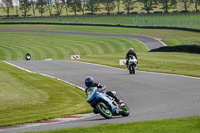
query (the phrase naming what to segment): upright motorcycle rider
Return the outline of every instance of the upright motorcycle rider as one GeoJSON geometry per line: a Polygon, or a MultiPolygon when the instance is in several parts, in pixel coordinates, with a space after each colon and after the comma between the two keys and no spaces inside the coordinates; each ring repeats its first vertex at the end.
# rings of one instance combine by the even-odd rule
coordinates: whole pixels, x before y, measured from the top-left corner
{"type": "MultiPolygon", "coordinates": [[[[85,82],[85,84],[87,88],[85,90],[86,96],[88,92],[87,93],[88,89],[88,88],[93,87],[97,87],[97,89],[102,90],[102,91],[106,89],[106,86],[99,83],[94,82],[94,81],[93,77],[89,76],[90,77],[86,77],[85,82]]],[[[116,96],[116,92],[114,91],[107,91],[106,94],[114,98],[118,105],[119,104],[121,106],[123,106],[124,105],[122,100],[118,100],[120,99],[116,96]]]]}
{"type": "Polygon", "coordinates": [[[135,56],[138,61],[136,53],[133,51],[133,48],[129,48],[129,50],[126,55],[126,59],[127,69],[128,67],[129,57],[131,56],[135,56]]]}

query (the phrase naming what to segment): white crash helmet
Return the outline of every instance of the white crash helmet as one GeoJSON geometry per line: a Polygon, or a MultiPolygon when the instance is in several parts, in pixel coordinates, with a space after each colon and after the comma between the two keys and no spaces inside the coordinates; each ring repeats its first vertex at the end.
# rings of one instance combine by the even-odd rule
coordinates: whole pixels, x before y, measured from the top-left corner
{"type": "Polygon", "coordinates": [[[129,53],[133,53],[133,48],[129,48],[129,53]]]}

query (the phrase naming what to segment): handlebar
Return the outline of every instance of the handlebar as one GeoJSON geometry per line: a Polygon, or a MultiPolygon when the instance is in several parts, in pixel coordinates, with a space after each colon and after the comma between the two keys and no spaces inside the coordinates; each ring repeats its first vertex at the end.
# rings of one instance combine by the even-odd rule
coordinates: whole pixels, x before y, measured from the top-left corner
{"type": "Polygon", "coordinates": [[[98,89],[98,90],[103,92],[106,88],[105,84],[103,87],[98,89]]]}

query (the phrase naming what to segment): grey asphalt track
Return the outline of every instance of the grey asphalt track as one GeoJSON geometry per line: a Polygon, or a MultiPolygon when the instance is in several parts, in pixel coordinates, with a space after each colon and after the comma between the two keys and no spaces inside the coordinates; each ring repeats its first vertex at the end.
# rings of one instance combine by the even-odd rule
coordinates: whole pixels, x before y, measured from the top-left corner
{"type": "Polygon", "coordinates": [[[108,90],[114,90],[122,97],[125,102],[129,107],[131,112],[130,116],[126,117],[116,116],[108,120],[99,115],[79,120],[67,122],[56,124],[52,124],[43,126],[39,126],[23,128],[11,129],[5,130],[0,132],[12,133],[30,131],[35,131],[55,129],[66,128],[95,125],[105,123],[119,123],[139,121],[150,120],[154,120],[170,118],[175,118],[191,116],[200,116],[200,79],[196,78],[166,74],[153,73],[149,72],[136,71],[136,75],[130,75],[127,70],[86,63],[74,61],[57,60],[55,61],[8,61],[8,62],[29,70],[35,72],[50,75],[77,85],[83,87],[84,87],[84,79],[89,75],[94,77],[95,81],[100,82],[106,85],[108,90]]]}
{"type": "Polygon", "coordinates": [[[55,34],[68,34],[73,35],[90,36],[98,36],[113,37],[117,37],[128,38],[135,39],[141,41],[145,46],[146,44],[147,49],[149,50],[157,48],[164,46],[166,45],[161,41],[158,39],[153,38],[145,36],[139,35],[122,34],[112,34],[96,33],[91,33],[75,32],[59,31],[48,31],[32,30],[0,30],[0,32],[16,32],[21,33],[19,32],[28,33],[38,33],[55,34]]]}

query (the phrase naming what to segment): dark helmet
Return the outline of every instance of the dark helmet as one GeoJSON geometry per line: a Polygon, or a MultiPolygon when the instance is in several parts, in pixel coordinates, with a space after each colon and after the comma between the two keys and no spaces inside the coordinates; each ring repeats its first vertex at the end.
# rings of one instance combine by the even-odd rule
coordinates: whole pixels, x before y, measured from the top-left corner
{"type": "Polygon", "coordinates": [[[129,53],[133,53],[133,48],[129,48],[129,53]]]}
{"type": "Polygon", "coordinates": [[[88,87],[89,87],[93,84],[94,80],[92,77],[86,77],[85,81],[85,85],[88,87]]]}

